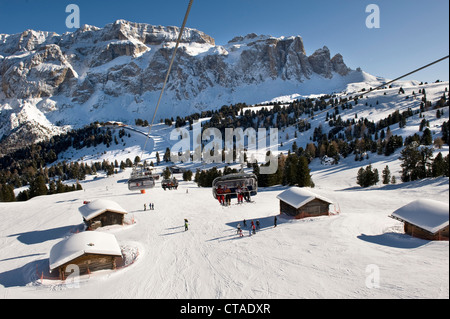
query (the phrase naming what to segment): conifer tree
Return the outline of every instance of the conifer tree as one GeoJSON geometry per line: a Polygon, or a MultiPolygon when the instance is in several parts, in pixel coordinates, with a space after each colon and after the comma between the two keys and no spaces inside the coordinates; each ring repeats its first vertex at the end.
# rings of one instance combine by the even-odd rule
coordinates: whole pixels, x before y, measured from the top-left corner
{"type": "Polygon", "coordinates": [[[15,201],[14,187],[11,185],[3,183],[4,184],[0,184],[0,202],[11,202],[15,201]]]}
{"type": "Polygon", "coordinates": [[[386,167],[383,169],[382,174],[382,178],[383,184],[387,185],[388,184],[390,183],[391,178],[391,174],[390,172],[389,167],[387,164],[386,167]]]}
{"type": "Polygon", "coordinates": [[[163,157],[163,159],[165,162],[169,162],[170,160],[171,155],[170,150],[167,146],[165,153],[163,157]]]}
{"type": "Polygon", "coordinates": [[[30,184],[30,189],[29,187],[30,194],[30,198],[32,198],[38,196],[46,195],[48,194],[48,190],[46,185],[44,176],[40,175],[38,175],[30,184]]]}
{"type": "Polygon", "coordinates": [[[424,145],[431,145],[433,141],[432,136],[432,134],[429,128],[425,128],[423,132],[423,134],[421,140],[421,144],[424,145]]]}
{"type": "Polygon", "coordinates": [[[425,178],[431,176],[431,168],[432,162],[433,152],[431,148],[423,147],[419,147],[419,144],[417,142],[413,142],[408,145],[402,150],[400,159],[402,162],[401,166],[402,168],[402,181],[405,182],[412,181],[425,178]]]}
{"type": "Polygon", "coordinates": [[[307,158],[303,156],[300,156],[297,163],[297,178],[296,182],[297,186],[302,187],[312,187],[315,185],[313,184],[311,176],[307,158]]]}
{"type": "Polygon", "coordinates": [[[357,177],[357,184],[364,188],[367,187],[375,185],[379,182],[379,174],[377,169],[372,169],[372,165],[368,165],[365,169],[361,167],[358,172],[357,177]]]}
{"type": "Polygon", "coordinates": [[[441,152],[439,152],[439,153],[434,160],[432,166],[432,177],[437,177],[446,175],[445,174],[445,163],[444,158],[441,152]]]}
{"type": "Polygon", "coordinates": [[[286,158],[283,177],[283,185],[286,185],[293,186],[297,184],[298,156],[295,154],[291,154],[286,158]]]}

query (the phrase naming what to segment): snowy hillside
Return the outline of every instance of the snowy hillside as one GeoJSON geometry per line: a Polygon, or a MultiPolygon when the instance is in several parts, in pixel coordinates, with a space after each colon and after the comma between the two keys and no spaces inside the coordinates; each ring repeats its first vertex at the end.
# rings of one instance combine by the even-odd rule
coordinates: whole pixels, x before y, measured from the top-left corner
{"type": "MultiPolygon", "coordinates": [[[[341,159],[338,165],[325,165],[317,157],[310,164],[312,178],[315,184],[314,192],[333,201],[331,210],[341,213],[334,216],[293,220],[278,216],[278,227],[273,227],[274,217],[279,214],[279,201],[275,198],[287,187],[281,186],[261,188],[253,203],[223,207],[213,198],[210,188],[198,188],[194,182],[181,182],[178,190],[164,191],[160,185],[144,194],[129,192],[126,183],[130,175],[130,168],[108,177],[100,173],[81,182],[83,191],[34,198],[26,202],[0,203],[0,296],[7,298],[257,298],[265,299],[295,298],[449,298],[449,242],[434,242],[413,238],[403,233],[402,223],[389,217],[395,210],[419,198],[429,198],[448,203],[449,193],[449,177],[431,178],[405,183],[400,182],[400,148],[389,156],[373,154],[361,161],[355,161],[353,155],[341,159]],[[49,254],[53,245],[82,228],[83,221],[78,209],[86,201],[103,198],[115,201],[129,212],[126,220],[131,224],[96,230],[114,234],[124,252],[137,259],[126,267],[113,271],[104,271],[81,277],[78,287],[54,279],[40,278],[41,274],[48,275],[49,254]],[[367,188],[356,186],[357,169],[370,164],[381,171],[388,164],[398,184],[378,185],[367,188]],[[250,238],[248,228],[244,228],[244,238],[236,235],[236,225],[244,220],[261,221],[261,229],[250,238]],[[379,273],[379,287],[368,283],[375,268],[379,273]],[[144,204],[155,204],[155,211],[143,211],[144,204]],[[189,231],[184,232],[183,221],[186,217],[190,221],[189,231]]],[[[402,83],[405,94],[399,94],[399,86],[370,93],[351,109],[339,110],[341,118],[366,118],[376,121],[385,118],[397,110],[419,109],[422,96],[418,89],[425,89],[428,100],[435,104],[450,83],[446,82],[423,85],[402,83]]],[[[126,145],[99,146],[80,150],[68,149],[58,160],[91,162],[104,160],[119,161],[141,155],[145,139],[145,128],[127,128],[126,145]]],[[[321,125],[325,133],[330,129],[324,112],[310,119],[312,129],[295,136],[294,127],[285,128],[280,134],[279,150],[286,153],[295,142],[300,148],[311,142],[314,128],[321,125]]],[[[157,150],[161,155],[176,142],[168,139],[173,128],[158,123],[151,132],[152,140],[144,152],[143,160],[154,161],[157,150]]],[[[432,108],[422,114],[428,121],[434,138],[441,136],[441,124],[449,119],[448,105],[439,119],[432,108]]],[[[392,134],[406,137],[418,132],[421,118],[416,114],[406,120],[406,126],[391,125],[392,134]]],[[[350,96],[370,87],[361,82],[339,96],[350,96]]],[[[213,164],[186,163],[180,165],[191,170],[209,168],[213,164]]],[[[276,99],[284,103],[300,97],[300,92],[276,99]]],[[[448,155],[448,144],[433,152],[448,155]]],[[[156,170],[161,173],[166,164],[162,163],[156,170]]],[[[247,106],[256,110],[263,106],[247,106]]]]}
{"type": "MultiPolygon", "coordinates": [[[[407,119],[405,127],[401,127],[397,124],[389,126],[391,133],[405,138],[419,132],[420,123],[425,119],[429,121],[429,128],[434,139],[441,136],[442,123],[448,120],[449,112],[448,107],[442,108],[443,114],[439,119],[436,115],[436,111],[432,106],[422,113],[422,118],[419,112],[423,96],[418,90],[426,90],[426,98],[433,106],[439,100],[449,87],[449,82],[443,82],[419,85],[416,81],[403,81],[395,84],[390,88],[364,93],[363,88],[367,91],[371,86],[366,82],[354,83],[345,92],[335,94],[336,98],[348,98],[360,94],[364,94],[352,108],[343,110],[339,107],[339,115],[343,121],[354,119],[367,119],[376,123],[381,120],[387,118],[396,111],[403,112],[411,109],[415,114],[407,119]],[[404,90],[404,94],[398,94],[400,86],[404,90]]],[[[160,154],[161,159],[167,147],[171,148],[178,142],[170,139],[170,135],[174,128],[157,122],[152,129],[151,138],[142,155],[142,151],[148,131],[146,127],[127,126],[126,131],[132,135],[126,142],[126,146],[120,145],[113,145],[109,148],[101,146],[79,150],[70,149],[60,156],[59,160],[74,161],[82,161],[86,163],[107,160],[111,162],[115,160],[121,161],[127,158],[133,160],[135,156],[143,155],[142,160],[156,163],[156,151],[160,154]]],[[[291,149],[294,142],[300,147],[306,148],[307,144],[312,142],[314,129],[320,127],[325,135],[333,128],[325,121],[327,113],[331,115],[335,111],[330,106],[311,119],[306,115],[302,116],[309,121],[312,128],[304,132],[298,132],[296,126],[288,126],[280,129],[278,150],[286,154],[291,149]]],[[[265,104],[273,102],[288,103],[298,99],[317,99],[326,94],[326,90],[321,94],[312,94],[304,95],[297,93],[286,96],[281,96],[268,101],[261,101],[254,105],[250,105],[242,110],[258,111],[264,108],[271,109],[273,105],[266,106],[265,104]]],[[[188,163],[179,165],[195,172],[196,168],[206,168],[202,163],[188,163]]],[[[211,120],[208,118],[200,119],[202,123],[211,120]]],[[[449,149],[442,149],[444,157],[449,149]]],[[[378,162],[378,160],[370,160],[369,163],[378,162]]],[[[191,142],[193,132],[190,131],[191,142]]],[[[396,158],[400,155],[397,151],[396,158]]],[[[364,165],[368,161],[360,163],[364,165]]]]}
{"type": "MultiPolygon", "coordinates": [[[[29,30],[15,35],[0,35],[0,136],[2,149],[9,150],[95,122],[119,121],[125,124],[118,127],[106,123],[91,125],[100,130],[86,135],[96,143],[79,145],[70,135],[64,148],[54,140],[46,141],[47,150],[38,145],[21,159],[5,156],[1,185],[17,195],[30,187],[26,183],[55,164],[134,161],[138,155],[141,161],[157,163],[157,151],[162,162],[154,168],[157,175],[173,164],[192,171],[226,167],[224,163],[165,163],[162,155],[179,141],[169,139],[176,127],[158,120],[178,116],[188,121],[193,113],[201,114],[200,122],[241,127],[245,119],[246,127],[267,128],[279,127],[276,155],[310,147],[315,149],[309,153],[311,176],[315,186],[312,191],[333,201],[331,216],[294,220],[281,215],[277,197],[287,186],[260,187],[252,203],[222,207],[213,197],[211,188],[202,188],[176,174],[180,184],[177,190],[163,190],[160,182],[145,194],[129,191],[127,185],[132,169],[115,167],[116,173],[108,177],[102,169],[80,181],[83,190],[32,198],[24,202],[0,203],[0,298],[151,298],[204,299],[391,298],[449,298],[449,243],[417,239],[404,234],[402,222],[388,217],[397,209],[421,197],[449,203],[449,177],[425,178],[410,182],[401,182],[401,153],[404,143],[388,154],[376,148],[394,135],[405,140],[416,134],[419,141],[425,134],[424,126],[432,140],[427,144],[434,155],[449,155],[448,142],[438,141],[449,118],[448,96],[449,82],[422,84],[417,81],[401,81],[375,91],[370,89],[385,83],[386,79],[348,68],[340,54],[331,55],[326,46],[307,56],[300,36],[278,38],[253,34],[236,37],[224,45],[217,45],[211,37],[198,30],[186,29],[163,101],[148,139],[148,128],[136,125],[135,119],[151,120],[177,34],[177,27],[161,27],[119,20],[104,27],[84,26],[75,32],[62,35],[29,30]],[[111,199],[129,212],[124,226],[109,226],[95,231],[114,234],[126,259],[118,269],[83,275],[76,284],[61,281],[48,273],[51,247],[67,237],[84,230],[83,219],[78,210],[84,202],[96,199],[111,199]],[[396,182],[385,185],[380,182],[364,189],[357,184],[357,171],[369,165],[381,172],[387,165],[396,182]],[[261,229],[251,236],[248,227],[244,227],[244,237],[237,236],[236,227],[245,220],[261,222],[261,229]],[[245,103],[239,111],[222,112],[221,106],[245,103]],[[409,113],[400,121],[385,123],[394,113],[409,113]],[[375,148],[362,150],[354,145],[373,140],[375,148]],[[334,146],[338,156],[329,157],[325,144],[334,146]],[[345,147],[336,150],[337,140],[353,148],[345,154],[345,147]],[[97,142],[96,137],[111,133],[109,142],[97,142]],[[296,126],[301,119],[307,122],[306,129],[296,126]],[[189,219],[189,231],[184,231],[184,219],[189,219]],[[143,210],[150,203],[154,203],[155,210],[143,210]],[[295,102],[299,109],[286,112],[295,102]],[[372,282],[374,271],[380,281],[372,282]],[[16,183],[24,186],[12,189],[16,183]],[[275,215],[279,224],[274,227],[275,215]]],[[[263,163],[267,149],[263,148],[258,162],[263,163]]],[[[192,129],[189,136],[193,145],[194,133],[192,129]]]]}
{"type": "Polygon", "coordinates": [[[289,220],[279,217],[277,227],[273,228],[273,219],[279,212],[277,196],[285,187],[262,188],[252,203],[224,208],[213,199],[210,189],[198,188],[193,182],[181,182],[178,190],[164,191],[159,185],[145,195],[129,192],[126,183],[129,171],[106,178],[82,181],[83,191],[35,198],[27,202],[10,204],[0,203],[0,215],[3,221],[0,226],[0,297],[9,298],[268,298],[449,298],[449,242],[429,242],[404,235],[401,223],[388,217],[393,211],[415,199],[428,197],[447,202],[449,194],[448,178],[430,179],[410,183],[362,189],[348,182],[354,178],[354,172],[344,164],[340,166],[325,167],[316,162],[312,166],[316,193],[333,200],[340,215],[301,220],[289,220]],[[77,209],[86,201],[98,198],[112,199],[129,211],[128,219],[136,222],[132,225],[111,227],[101,230],[115,235],[121,247],[128,251],[139,251],[137,259],[132,265],[114,272],[104,271],[81,277],[78,289],[57,280],[40,279],[40,274],[47,271],[50,248],[82,226],[82,218],[77,209]],[[261,230],[249,238],[247,228],[242,239],[236,235],[236,226],[244,220],[261,220],[261,230]],[[365,285],[373,265],[379,268],[380,280],[378,288],[365,285]],[[155,211],[143,211],[143,205],[154,202],[155,211]],[[186,217],[190,222],[190,231],[184,232],[183,221],[186,217]]]}

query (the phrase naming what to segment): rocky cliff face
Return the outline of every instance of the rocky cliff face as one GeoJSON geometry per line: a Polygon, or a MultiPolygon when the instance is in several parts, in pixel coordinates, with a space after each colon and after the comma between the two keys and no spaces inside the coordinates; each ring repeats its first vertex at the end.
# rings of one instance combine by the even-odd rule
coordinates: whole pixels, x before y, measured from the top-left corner
{"type": "MultiPolygon", "coordinates": [[[[33,112],[43,115],[52,125],[73,124],[95,120],[107,120],[107,116],[117,117],[120,113],[119,120],[129,120],[139,117],[149,117],[157,94],[161,89],[179,31],[178,27],[162,27],[119,20],[102,28],[84,26],[75,32],[62,35],[49,32],[26,31],[15,35],[0,35],[0,138],[16,130],[28,120],[13,121],[22,110],[25,104],[34,106],[33,112]]],[[[161,116],[184,114],[207,107],[212,108],[228,103],[239,102],[235,100],[246,95],[235,95],[243,88],[256,88],[271,81],[281,81],[298,86],[315,76],[327,79],[347,76],[351,71],[345,64],[340,53],[331,58],[329,49],[325,47],[307,57],[302,40],[300,36],[277,38],[253,34],[235,38],[225,45],[217,46],[213,38],[198,30],[186,29],[182,37],[182,42],[168,83],[166,103],[173,107],[163,112],[161,116]]],[[[36,121],[43,126],[49,125],[46,121],[36,121]]]]}

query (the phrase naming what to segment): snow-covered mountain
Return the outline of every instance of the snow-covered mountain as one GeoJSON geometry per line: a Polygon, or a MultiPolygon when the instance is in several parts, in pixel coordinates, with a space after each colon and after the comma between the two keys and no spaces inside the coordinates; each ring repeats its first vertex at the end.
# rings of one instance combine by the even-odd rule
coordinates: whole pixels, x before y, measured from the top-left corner
{"type": "MultiPolygon", "coordinates": [[[[152,118],[179,31],[178,27],[165,27],[119,20],[102,28],[86,25],[74,32],[61,35],[55,33],[29,30],[15,35],[0,34],[0,139],[7,137],[15,144],[20,140],[34,141],[63,131],[69,127],[76,127],[96,121],[117,120],[130,123],[137,118],[152,118]]],[[[176,117],[239,102],[255,103],[290,94],[328,93],[345,90],[348,84],[358,82],[380,83],[382,79],[348,68],[340,54],[331,57],[330,50],[324,47],[307,56],[301,36],[275,38],[270,36],[252,34],[236,37],[224,45],[216,45],[213,38],[196,29],[186,29],[157,118],[176,117]]]]}

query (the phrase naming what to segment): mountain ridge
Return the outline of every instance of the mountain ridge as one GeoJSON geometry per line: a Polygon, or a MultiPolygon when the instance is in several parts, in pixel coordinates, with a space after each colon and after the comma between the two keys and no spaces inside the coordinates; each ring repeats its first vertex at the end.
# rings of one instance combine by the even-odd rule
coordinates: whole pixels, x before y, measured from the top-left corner
{"type": "MultiPolygon", "coordinates": [[[[139,117],[152,117],[179,31],[178,27],[168,27],[118,20],[101,28],[85,25],[74,32],[61,35],[51,32],[29,30],[13,35],[0,34],[0,139],[9,137],[26,125],[33,127],[36,132],[34,140],[51,136],[72,127],[77,127],[98,120],[116,120],[130,122],[139,117]]],[[[329,93],[342,90],[350,83],[372,81],[379,83],[380,79],[347,67],[342,56],[337,54],[332,57],[329,49],[325,46],[307,57],[301,36],[279,37],[251,34],[235,37],[225,45],[217,45],[213,38],[201,31],[186,28],[182,36],[180,46],[157,119],[218,108],[223,105],[241,102],[256,103],[279,96],[297,93],[329,93]]]]}

